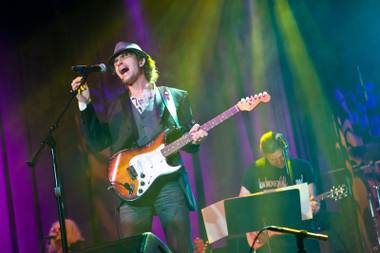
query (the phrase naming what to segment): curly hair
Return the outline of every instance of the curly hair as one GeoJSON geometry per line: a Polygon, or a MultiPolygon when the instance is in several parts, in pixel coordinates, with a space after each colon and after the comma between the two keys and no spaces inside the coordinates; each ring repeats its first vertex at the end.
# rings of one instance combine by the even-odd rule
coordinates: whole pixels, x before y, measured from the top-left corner
{"type": "Polygon", "coordinates": [[[159,76],[159,73],[156,64],[155,60],[149,55],[139,51],[131,50],[136,55],[139,60],[144,59],[146,61],[143,67],[144,71],[144,74],[150,84],[155,84],[159,76]]]}
{"type": "Polygon", "coordinates": [[[143,67],[144,73],[145,76],[148,82],[152,84],[155,84],[159,76],[159,73],[156,64],[155,60],[148,54],[144,52],[138,50],[132,49],[127,49],[125,50],[120,52],[116,55],[115,55],[110,59],[108,64],[114,75],[115,73],[115,69],[113,65],[113,61],[118,55],[127,53],[128,52],[132,53],[136,56],[138,60],[145,59],[145,62],[143,67]]]}

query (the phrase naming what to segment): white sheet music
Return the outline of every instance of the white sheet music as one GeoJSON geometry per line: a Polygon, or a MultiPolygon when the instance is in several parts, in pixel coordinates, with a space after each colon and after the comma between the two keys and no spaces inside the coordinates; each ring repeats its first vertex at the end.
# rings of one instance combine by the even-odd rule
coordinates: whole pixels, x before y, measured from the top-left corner
{"type": "Polygon", "coordinates": [[[223,238],[227,236],[228,236],[228,232],[226,220],[225,216],[224,199],[206,207],[201,210],[203,218],[207,236],[208,240],[210,244],[223,238]]]}
{"type": "MultiPolygon", "coordinates": [[[[205,207],[201,210],[208,240],[210,244],[224,238],[228,236],[228,232],[225,214],[224,203],[225,199],[205,207]]],[[[298,189],[300,193],[300,198],[301,212],[302,220],[312,219],[313,217],[309,196],[309,189],[307,183],[304,183],[276,189],[270,191],[255,193],[246,196],[256,196],[258,195],[295,189],[298,189]]]]}
{"type": "Polygon", "coordinates": [[[284,191],[294,189],[298,189],[300,193],[300,197],[301,213],[302,220],[308,220],[313,218],[313,214],[312,212],[309,194],[309,190],[308,185],[307,183],[301,183],[303,184],[298,184],[286,187],[280,188],[273,190],[276,192],[284,191]]]}

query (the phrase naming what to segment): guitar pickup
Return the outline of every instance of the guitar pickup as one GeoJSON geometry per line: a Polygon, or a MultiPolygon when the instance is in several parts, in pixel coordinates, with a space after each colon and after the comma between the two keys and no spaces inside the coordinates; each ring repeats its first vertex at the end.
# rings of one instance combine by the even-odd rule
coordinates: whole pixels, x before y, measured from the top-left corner
{"type": "Polygon", "coordinates": [[[137,173],[133,166],[129,166],[128,168],[127,166],[127,171],[129,175],[132,179],[136,179],[138,174],[137,173]]]}

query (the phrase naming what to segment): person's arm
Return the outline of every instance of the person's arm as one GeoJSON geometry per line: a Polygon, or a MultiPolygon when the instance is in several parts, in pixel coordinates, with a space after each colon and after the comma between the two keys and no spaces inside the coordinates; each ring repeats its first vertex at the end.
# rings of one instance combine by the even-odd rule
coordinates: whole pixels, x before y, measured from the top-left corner
{"type": "Polygon", "coordinates": [[[251,165],[245,170],[245,171],[242,177],[240,191],[238,196],[240,197],[244,196],[257,192],[257,187],[255,187],[255,183],[253,182],[257,182],[257,180],[254,172],[257,168],[255,167],[255,163],[251,165]]]}
{"type": "Polygon", "coordinates": [[[245,196],[251,194],[251,192],[243,186],[241,186],[240,190],[239,197],[245,196]]]}
{"type": "Polygon", "coordinates": [[[71,84],[72,90],[77,91],[75,90],[81,89],[76,96],[80,112],[80,120],[81,128],[85,136],[87,143],[96,151],[100,151],[109,146],[111,142],[110,133],[109,134],[108,124],[100,122],[97,117],[96,113],[92,105],[91,100],[90,91],[86,83],[80,87],[79,86],[83,77],[79,76],[74,79],[71,84]]]}
{"type": "Polygon", "coordinates": [[[316,199],[317,193],[315,181],[315,177],[313,171],[314,171],[312,166],[310,162],[302,159],[299,159],[299,165],[303,175],[304,175],[304,182],[308,182],[309,197],[312,210],[313,214],[315,214],[319,211],[320,207],[320,203],[316,199]]]}
{"type": "Polygon", "coordinates": [[[89,145],[94,151],[100,151],[108,147],[111,143],[111,139],[109,129],[107,123],[101,123],[98,118],[96,114],[95,109],[91,103],[87,105],[85,110],[80,112],[80,122],[82,131],[84,134],[86,141],[89,145]]]}

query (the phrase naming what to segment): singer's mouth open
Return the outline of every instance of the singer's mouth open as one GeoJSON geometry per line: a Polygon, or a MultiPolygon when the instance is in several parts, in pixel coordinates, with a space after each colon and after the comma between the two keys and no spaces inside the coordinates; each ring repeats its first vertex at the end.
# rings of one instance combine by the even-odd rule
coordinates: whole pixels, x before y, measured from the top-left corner
{"type": "Polygon", "coordinates": [[[124,67],[119,70],[121,74],[123,74],[129,71],[129,68],[128,67],[124,67]]]}

